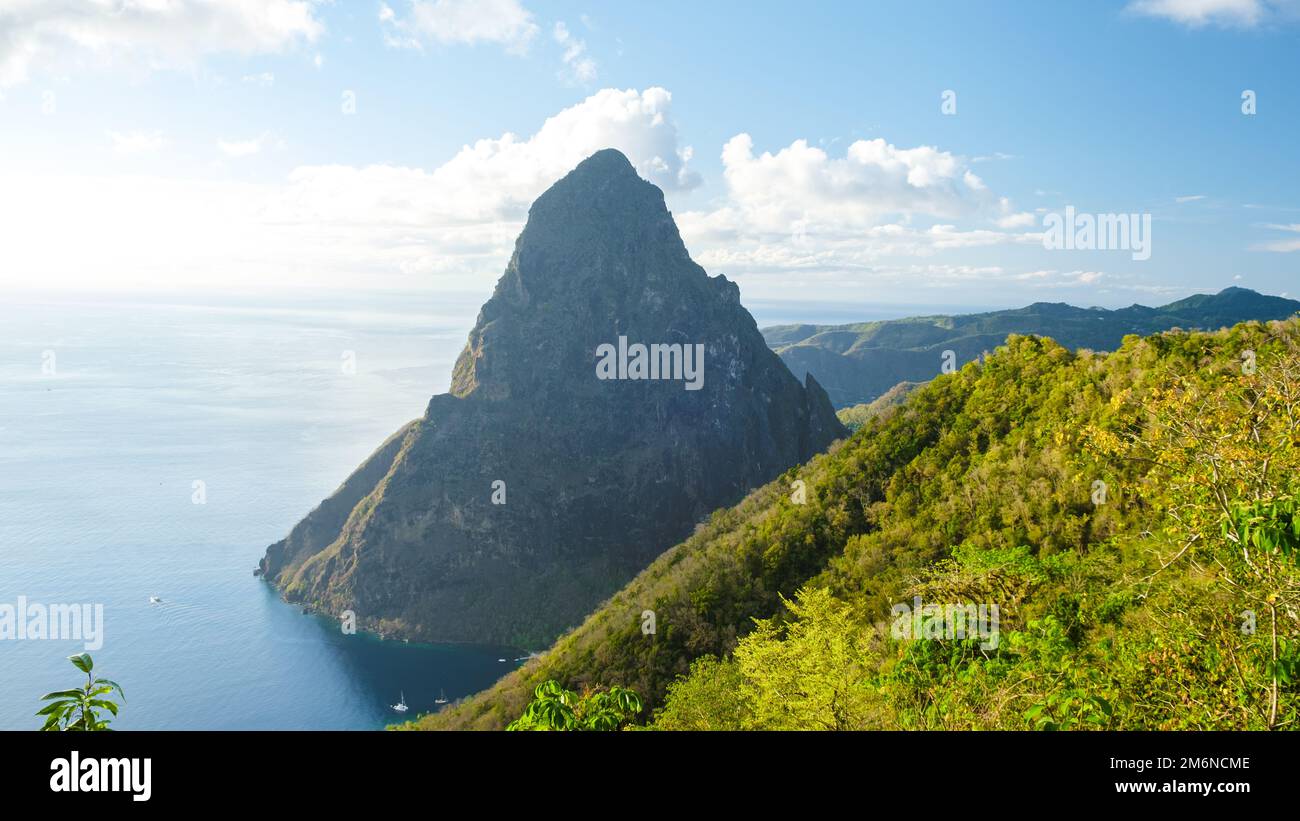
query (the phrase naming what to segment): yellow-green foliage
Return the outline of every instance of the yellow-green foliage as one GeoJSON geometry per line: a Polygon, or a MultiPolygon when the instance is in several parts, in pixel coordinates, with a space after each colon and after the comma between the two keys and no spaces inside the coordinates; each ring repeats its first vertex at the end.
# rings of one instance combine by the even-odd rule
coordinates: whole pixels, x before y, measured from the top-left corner
{"type": "Polygon", "coordinates": [[[874,702],[879,701],[869,680],[873,658],[870,647],[872,635],[852,613],[849,607],[831,597],[827,590],[810,588],[800,592],[796,600],[786,602],[790,618],[785,624],[772,619],[758,621],[756,630],[741,641],[733,654],[741,680],[738,696],[746,712],[741,725],[747,729],[811,729],[843,730],[870,726],[878,710],[874,702]]]}
{"type": "MultiPolygon", "coordinates": [[[[861,605],[865,617],[853,625],[813,586],[799,600],[822,602],[815,611],[792,604],[782,653],[769,622],[741,641],[733,654],[742,678],[719,728],[731,725],[738,710],[744,727],[1143,729],[1295,727],[1296,718],[1300,527],[1294,514],[1300,453],[1300,354],[1295,321],[1270,327],[1240,327],[1221,334],[1132,339],[1107,361],[1021,347],[1019,362],[991,361],[948,435],[898,473],[874,515],[879,528],[853,538],[812,585],[828,585],[843,601],[861,605]],[[1001,607],[1001,642],[993,650],[972,639],[907,640],[889,637],[875,593],[905,550],[931,543],[936,526],[961,545],[916,574],[906,593],[933,602],[988,602],[1001,607]],[[798,659],[854,644],[870,650],[809,677],[788,674],[798,659]],[[828,723],[826,711],[794,708],[836,692],[834,703],[860,705],[850,720],[828,723]],[[1107,483],[1105,500],[1091,499],[1093,476],[1107,483]],[[974,431],[988,431],[988,443],[970,447],[974,431]],[[1051,374],[1035,367],[1051,361],[1051,374]]],[[[711,725],[691,704],[695,692],[689,679],[672,686],[658,724],[673,729],[673,717],[692,713],[694,729],[711,725]]]]}
{"type": "Polygon", "coordinates": [[[622,685],[643,695],[649,724],[666,729],[803,728],[1287,728],[1296,726],[1299,650],[1295,504],[1300,464],[1300,320],[1245,324],[1220,332],[1129,337],[1114,354],[1073,353],[1047,339],[1012,336],[993,356],[918,388],[892,415],[870,419],[850,440],[715,516],[696,536],[667,553],[545,656],[459,708],[425,721],[427,727],[501,726],[520,715],[532,687],[550,677],[571,686],[622,685]],[[918,596],[925,602],[998,605],[1000,638],[995,649],[969,638],[901,639],[891,635],[891,606],[918,596]],[[658,631],[643,635],[639,614],[654,609],[658,631]],[[806,482],[806,504],[790,492],[795,479],[806,482]]]}

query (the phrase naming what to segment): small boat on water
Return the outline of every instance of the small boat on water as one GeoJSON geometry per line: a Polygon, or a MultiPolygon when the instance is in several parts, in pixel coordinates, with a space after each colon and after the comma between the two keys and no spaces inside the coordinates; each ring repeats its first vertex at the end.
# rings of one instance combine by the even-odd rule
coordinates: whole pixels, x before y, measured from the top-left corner
{"type": "Polygon", "coordinates": [[[435,699],[435,704],[444,704],[449,703],[445,696],[445,690],[440,690],[440,694],[439,698],[435,699]]]}
{"type": "Polygon", "coordinates": [[[409,708],[404,699],[404,692],[402,692],[398,703],[394,705],[391,705],[392,709],[400,713],[407,712],[409,708]]]}
{"type": "Polygon", "coordinates": [[[159,604],[163,603],[162,597],[154,596],[150,596],[149,601],[150,604],[159,604]]]}

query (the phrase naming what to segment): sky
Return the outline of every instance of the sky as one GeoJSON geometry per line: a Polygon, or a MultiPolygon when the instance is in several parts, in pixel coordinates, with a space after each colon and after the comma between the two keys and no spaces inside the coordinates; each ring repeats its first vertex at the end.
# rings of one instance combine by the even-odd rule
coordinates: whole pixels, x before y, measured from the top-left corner
{"type": "Polygon", "coordinates": [[[588,154],[615,146],[664,193],[692,256],[710,272],[739,281],[745,300],[989,307],[1055,300],[1086,306],[1157,304],[1234,285],[1300,296],[1300,88],[1300,0],[1100,0],[1079,4],[1016,2],[543,2],[539,0],[0,0],[0,292],[37,289],[76,293],[367,289],[488,294],[503,269],[532,200],[588,154]],[[1048,228],[1066,215],[1134,215],[1130,237],[1047,248],[1048,228]]]}

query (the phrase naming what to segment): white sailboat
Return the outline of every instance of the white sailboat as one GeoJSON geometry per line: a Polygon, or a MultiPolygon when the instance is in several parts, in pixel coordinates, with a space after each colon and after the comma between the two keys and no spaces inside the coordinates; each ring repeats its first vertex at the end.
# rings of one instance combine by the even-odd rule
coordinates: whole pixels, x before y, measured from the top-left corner
{"type": "Polygon", "coordinates": [[[445,697],[445,690],[440,690],[440,694],[439,698],[435,699],[435,704],[444,704],[449,703],[445,697]]]}
{"type": "Polygon", "coordinates": [[[396,711],[402,713],[406,712],[408,710],[408,706],[405,702],[404,697],[404,691],[400,694],[399,703],[390,706],[396,711]]]}

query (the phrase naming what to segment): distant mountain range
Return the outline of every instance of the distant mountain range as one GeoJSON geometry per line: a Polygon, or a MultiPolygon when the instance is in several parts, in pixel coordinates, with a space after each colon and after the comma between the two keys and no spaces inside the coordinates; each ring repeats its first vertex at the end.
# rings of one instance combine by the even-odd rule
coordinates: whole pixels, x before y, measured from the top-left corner
{"type": "Polygon", "coordinates": [[[1212,295],[1195,295],[1157,308],[1135,305],[1123,309],[1081,308],[1062,303],[1035,303],[1023,308],[957,316],[930,316],[839,325],[781,325],[762,329],[763,336],[800,381],[810,372],[826,391],[837,409],[875,401],[900,382],[926,382],[941,372],[945,351],[952,351],[957,367],[1004,343],[1009,334],[1030,334],[1050,337],[1066,347],[1109,351],[1117,348],[1126,334],[1147,335],[1175,328],[1213,330],[1243,322],[1285,319],[1300,311],[1300,301],[1265,295],[1243,288],[1231,287],[1212,295]]]}

